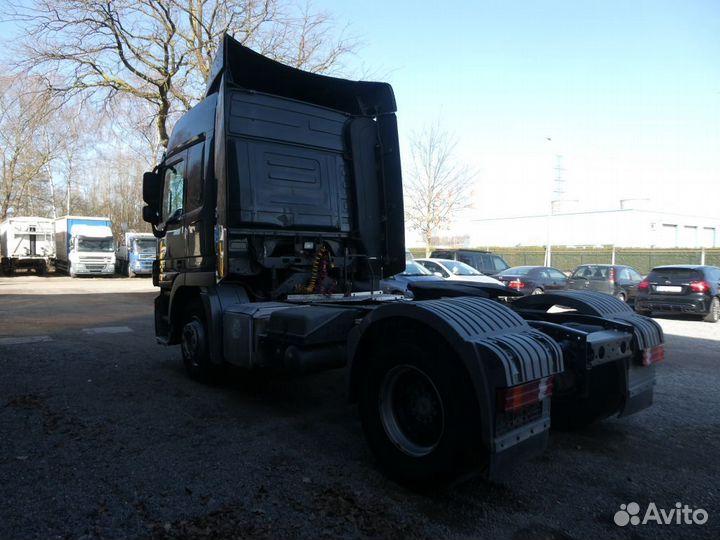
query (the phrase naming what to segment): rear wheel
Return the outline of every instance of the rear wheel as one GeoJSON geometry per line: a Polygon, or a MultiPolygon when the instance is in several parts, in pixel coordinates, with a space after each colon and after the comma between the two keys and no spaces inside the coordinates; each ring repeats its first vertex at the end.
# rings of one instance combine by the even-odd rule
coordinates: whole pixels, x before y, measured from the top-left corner
{"type": "Polygon", "coordinates": [[[479,417],[476,401],[462,368],[439,351],[437,345],[428,340],[420,341],[416,335],[413,341],[408,338],[401,338],[389,345],[372,351],[362,378],[360,388],[360,414],[366,438],[381,470],[388,476],[399,482],[420,489],[448,484],[473,467],[479,467],[486,458],[480,440],[479,417]]]}
{"type": "Polygon", "coordinates": [[[539,288],[535,288],[532,292],[532,295],[537,295],[542,294],[544,293],[543,289],[538,287],[539,288]]]}
{"type": "Polygon", "coordinates": [[[187,373],[192,379],[204,382],[211,382],[217,374],[218,367],[210,361],[208,333],[203,309],[199,302],[192,304],[187,308],[181,333],[181,348],[184,365],[187,373]]]}
{"type": "Polygon", "coordinates": [[[720,318],[720,301],[718,297],[714,297],[711,301],[708,313],[704,318],[704,321],[709,322],[716,323],[720,318]]]}
{"type": "Polygon", "coordinates": [[[128,278],[132,278],[136,276],[135,271],[134,273],[130,267],[130,265],[129,261],[124,263],[126,270],[126,274],[128,278]]]}

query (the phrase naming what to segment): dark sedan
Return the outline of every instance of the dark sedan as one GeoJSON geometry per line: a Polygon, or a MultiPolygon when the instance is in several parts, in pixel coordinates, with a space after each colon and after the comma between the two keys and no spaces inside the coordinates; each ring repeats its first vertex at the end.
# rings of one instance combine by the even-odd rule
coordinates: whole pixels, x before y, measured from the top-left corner
{"type": "Polygon", "coordinates": [[[574,290],[583,290],[600,292],[612,295],[622,301],[633,302],[636,296],[638,286],[642,280],[642,276],[634,268],[623,265],[591,264],[587,264],[576,267],[568,282],[568,288],[574,290]]]}
{"type": "Polygon", "coordinates": [[[635,310],[640,313],[648,315],[655,313],[675,313],[696,314],[702,316],[707,322],[717,322],[720,318],[720,268],[712,266],[688,265],[672,265],[654,268],[645,280],[640,283],[638,294],[635,304],[635,310]]]}
{"type": "Polygon", "coordinates": [[[568,281],[566,276],[559,270],[551,267],[535,266],[519,266],[509,268],[499,273],[496,278],[504,283],[508,287],[517,291],[524,295],[535,294],[541,294],[547,292],[566,289],[568,281]]]}
{"type": "Polygon", "coordinates": [[[380,282],[381,289],[385,292],[395,294],[403,294],[411,297],[412,293],[407,289],[410,283],[421,281],[443,281],[443,278],[438,277],[414,260],[406,260],[406,266],[405,271],[385,279],[380,282]]]}

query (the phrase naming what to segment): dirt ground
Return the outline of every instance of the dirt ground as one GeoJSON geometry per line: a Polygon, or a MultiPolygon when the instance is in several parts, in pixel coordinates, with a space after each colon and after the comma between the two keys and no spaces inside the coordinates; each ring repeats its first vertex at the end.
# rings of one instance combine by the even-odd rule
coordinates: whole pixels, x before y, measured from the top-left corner
{"type": "Polygon", "coordinates": [[[259,538],[717,538],[720,534],[720,326],[686,318],[658,318],[666,333],[666,361],[659,366],[654,406],[632,417],[608,420],[575,433],[553,432],[546,454],[521,464],[501,483],[489,483],[476,477],[439,494],[419,495],[390,482],[378,472],[364,442],[355,407],[347,403],[343,370],[299,378],[282,378],[257,386],[234,374],[218,386],[202,386],[184,377],[178,349],[155,344],[151,303],[155,294],[149,278],[0,277],[0,538],[214,538],[220,536],[259,538]],[[630,502],[671,510],[677,502],[708,512],[705,525],[615,525],[613,515],[630,502]]]}

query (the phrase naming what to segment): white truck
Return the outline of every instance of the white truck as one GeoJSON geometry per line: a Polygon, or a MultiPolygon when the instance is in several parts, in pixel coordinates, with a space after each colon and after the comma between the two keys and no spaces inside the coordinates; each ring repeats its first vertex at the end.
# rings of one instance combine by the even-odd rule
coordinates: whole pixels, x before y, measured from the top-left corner
{"type": "Polygon", "coordinates": [[[83,275],[91,275],[112,276],[115,271],[115,245],[111,228],[112,224],[111,219],[99,217],[65,216],[55,220],[56,269],[67,273],[72,277],[83,275]]]}
{"type": "Polygon", "coordinates": [[[158,241],[152,233],[126,232],[119,244],[116,253],[116,269],[119,274],[129,277],[133,277],[137,275],[151,275],[153,262],[156,258],[158,241]]]}
{"type": "Polygon", "coordinates": [[[0,264],[5,275],[13,275],[18,268],[34,269],[38,274],[44,274],[48,269],[50,261],[55,255],[55,245],[53,239],[53,219],[38,217],[12,217],[0,223],[0,264]]]}

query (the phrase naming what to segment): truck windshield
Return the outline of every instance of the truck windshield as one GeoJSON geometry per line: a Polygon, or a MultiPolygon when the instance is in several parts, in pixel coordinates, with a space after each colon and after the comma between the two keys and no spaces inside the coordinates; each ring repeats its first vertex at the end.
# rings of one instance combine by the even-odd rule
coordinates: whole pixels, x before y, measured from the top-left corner
{"type": "Polygon", "coordinates": [[[134,242],[135,251],[142,253],[155,253],[157,244],[155,238],[149,238],[145,239],[136,239],[134,242]]]}
{"type": "Polygon", "coordinates": [[[112,238],[97,238],[79,237],[77,240],[77,250],[80,252],[112,252],[114,248],[112,238]]]}

